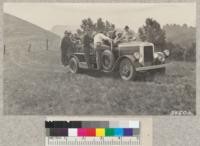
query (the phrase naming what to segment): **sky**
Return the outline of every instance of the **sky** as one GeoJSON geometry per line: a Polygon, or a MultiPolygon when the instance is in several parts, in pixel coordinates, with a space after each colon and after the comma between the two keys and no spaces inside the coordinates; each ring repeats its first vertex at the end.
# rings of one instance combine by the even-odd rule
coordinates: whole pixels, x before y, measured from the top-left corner
{"type": "Polygon", "coordinates": [[[25,20],[37,25],[47,30],[51,30],[53,26],[58,25],[66,25],[70,28],[74,29],[75,28],[80,28],[81,20],[90,17],[95,22],[100,16],[103,20],[107,20],[115,24],[117,28],[122,28],[126,25],[129,25],[133,30],[137,30],[140,27],[145,24],[145,19],[150,17],[158,21],[162,26],[166,24],[186,24],[190,26],[196,26],[196,3],[4,3],[4,12],[8,13],[25,20]]]}

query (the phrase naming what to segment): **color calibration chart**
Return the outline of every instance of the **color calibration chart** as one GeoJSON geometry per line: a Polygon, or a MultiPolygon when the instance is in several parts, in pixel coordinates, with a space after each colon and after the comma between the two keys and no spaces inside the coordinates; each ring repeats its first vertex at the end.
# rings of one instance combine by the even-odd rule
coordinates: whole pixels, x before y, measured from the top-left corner
{"type": "Polygon", "coordinates": [[[140,146],[140,122],[136,120],[132,120],[134,121],[45,121],[46,135],[45,142],[46,146],[140,146]]]}

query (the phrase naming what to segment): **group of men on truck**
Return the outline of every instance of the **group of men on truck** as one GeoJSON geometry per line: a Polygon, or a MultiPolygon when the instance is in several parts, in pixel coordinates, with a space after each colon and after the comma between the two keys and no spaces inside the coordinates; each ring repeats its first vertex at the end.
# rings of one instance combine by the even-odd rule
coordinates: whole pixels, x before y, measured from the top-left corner
{"type": "MultiPolygon", "coordinates": [[[[91,67],[90,58],[90,51],[92,50],[94,51],[96,55],[97,69],[101,70],[101,60],[100,58],[103,51],[111,48],[111,44],[113,47],[117,47],[120,42],[127,42],[131,40],[136,40],[136,35],[134,31],[129,28],[129,26],[125,26],[123,31],[119,30],[115,30],[114,26],[112,26],[111,31],[107,32],[103,31],[96,32],[94,35],[94,33],[90,28],[86,26],[85,31],[85,32],[82,39],[83,49],[85,56],[85,58],[89,68],[91,67]]],[[[65,66],[67,61],[66,61],[68,58],[70,54],[71,56],[72,51],[69,51],[71,46],[70,41],[71,32],[65,31],[65,35],[63,39],[62,40],[61,44],[62,62],[65,66]]]]}

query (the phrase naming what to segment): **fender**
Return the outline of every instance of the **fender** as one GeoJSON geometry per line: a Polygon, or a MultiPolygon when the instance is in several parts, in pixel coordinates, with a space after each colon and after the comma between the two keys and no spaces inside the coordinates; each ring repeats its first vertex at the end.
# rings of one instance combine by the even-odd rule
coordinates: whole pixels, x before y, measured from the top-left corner
{"type": "Polygon", "coordinates": [[[118,64],[119,64],[122,59],[126,58],[130,59],[130,61],[134,64],[136,60],[134,56],[132,55],[126,55],[119,57],[118,64]]]}
{"type": "Polygon", "coordinates": [[[136,60],[134,57],[135,56],[129,55],[126,55],[119,57],[115,62],[112,68],[110,69],[112,70],[106,71],[103,72],[111,72],[115,70],[119,65],[119,63],[120,63],[122,59],[127,58],[133,63],[131,64],[134,64],[136,60]]]}
{"type": "Polygon", "coordinates": [[[79,64],[79,60],[78,57],[74,54],[70,56],[69,59],[70,60],[73,56],[78,62],[79,64]]]}

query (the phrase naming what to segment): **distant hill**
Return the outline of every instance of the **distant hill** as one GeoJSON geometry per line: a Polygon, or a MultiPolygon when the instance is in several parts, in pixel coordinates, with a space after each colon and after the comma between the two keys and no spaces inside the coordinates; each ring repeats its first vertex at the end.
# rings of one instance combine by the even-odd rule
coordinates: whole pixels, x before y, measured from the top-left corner
{"type": "Polygon", "coordinates": [[[64,31],[67,30],[72,32],[76,32],[76,28],[74,26],[66,25],[56,25],[52,27],[51,31],[56,34],[62,37],[64,35],[64,31]]]}
{"type": "Polygon", "coordinates": [[[182,47],[186,48],[191,47],[192,43],[194,43],[196,40],[196,28],[194,27],[190,27],[186,25],[187,24],[180,26],[182,25],[172,24],[166,24],[168,25],[164,25],[163,28],[165,30],[166,34],[166,39],[168,42],[172,42],[174,44],[178,44],[182,47]]]}
{"type": "Polygon", "coordinates": [[[49,46],[55,49],[57,45],[58,47],[58,42],[60,41],[60,37],[57,35],[49,31],[42,28],[27,21],[21,19],[12,15],[5,13],[4,14],[4,35],[4,39],[6,46],[11,47],[23,47],[29,45],[27,44],[32,44],[32,47],[34,47],[34,49],[41,48],[45,47],[46,43],[46,41],[48,38],[49,46]]]}

